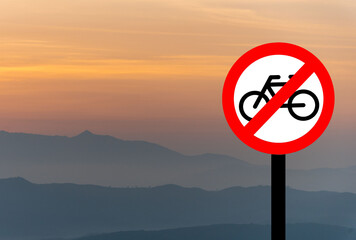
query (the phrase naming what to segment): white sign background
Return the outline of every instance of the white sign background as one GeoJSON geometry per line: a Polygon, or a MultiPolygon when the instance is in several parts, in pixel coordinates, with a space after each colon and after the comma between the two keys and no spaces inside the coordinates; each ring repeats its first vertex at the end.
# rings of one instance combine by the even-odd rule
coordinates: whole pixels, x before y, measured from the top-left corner
{"type": "MultiPolygon", "coordinates": [[[[288,75],[293,75],[303,66],[303,62],[293,57],[284,55],[270,55],[262,58],[252,63],[241,75],[236,84],[234,95],[234,100],[235,110],[240,121],[245,126],[248,122],[241,114],[239,110],[239,104],[241,99],[247,92],[254,91],[261,91],[266,81],[270,75],[281,75],[280,79],[273,80],[273,82],[287,82],[289,79],[288,75]]],[[[298,90],[303,89],[309,90],[315,94],[319,101],[319,109],[317,113],[312,119],[304,121],[298,120],[291,116],[287,108],[279,108],[268,121],[256,132],[255,136],[265,141],[277,143],[282,143],[292,141],[301,137],[310,131],[318,121],[323,107],[323,89],[317,76],[314,72],[301,86],[298,90]]],[[[293,109],[298,115],[305,116],[309,114],[313,111],[315,104],[312,98],[306,94],[301,94],[294,99],[293,103],[305,103],[306,107],[293,109]]],[[[253,117],[263,106],[265,102],[262,100],[256,111],[252,112],[247,112],[250,117],[253,117]]],[[[255,98],[250,101],[246,101],[244,106],[252,108],[255,98]]],[[[272,87],[276,94],[281,87],[272,87]]],[[[270,99],[272,98],[268,91],[264,93],[270,99]]]]}

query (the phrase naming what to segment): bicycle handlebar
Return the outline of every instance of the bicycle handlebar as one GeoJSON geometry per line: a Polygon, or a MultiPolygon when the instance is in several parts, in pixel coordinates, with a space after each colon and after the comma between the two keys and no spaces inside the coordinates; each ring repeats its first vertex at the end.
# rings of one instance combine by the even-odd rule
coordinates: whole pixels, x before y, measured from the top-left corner
{"type": "Polygon", "coordinates": [[[270,75],[267,80],[268,81],[272,81],[274,79],[279,79],[282,77],[279,75],[270,75]]]}

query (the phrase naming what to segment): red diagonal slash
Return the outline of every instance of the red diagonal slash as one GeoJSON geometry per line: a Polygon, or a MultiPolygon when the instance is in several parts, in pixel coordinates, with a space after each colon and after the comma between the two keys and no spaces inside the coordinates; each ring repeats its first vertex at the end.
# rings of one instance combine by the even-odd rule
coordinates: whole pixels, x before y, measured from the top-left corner
{"type": "Polygon", "coordinates": [[[311,75],[314,72],[312,68],[312,64],[305,63],[287,83],[278,91],[274,97],[273,96],[262,109],[246,124],[244,129],[251,134],[252,132],[253,136],[268,120],[288,99],[311,75]]]}

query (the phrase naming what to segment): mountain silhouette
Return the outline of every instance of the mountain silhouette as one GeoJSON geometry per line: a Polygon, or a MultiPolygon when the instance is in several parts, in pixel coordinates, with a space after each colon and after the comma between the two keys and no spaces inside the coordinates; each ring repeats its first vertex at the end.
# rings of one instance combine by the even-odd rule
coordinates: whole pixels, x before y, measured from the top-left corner
{"type": "Polygon", "coordinates": [[[22,176],[37,182],[66,182],[87,183],[118,186],[150,186],[161,185],[169,183],[187,186],[196,186],[210,188],[217,188],[230,186],[232,180],[232,185],[239,185],[238,182],[245,183],[242,185],[255,185],[262,182],[261,178],[268,178],[268,171],[263,167],[253,165],[232,157],[214,154],[204,154],[193,156],[187,156],[156,144],[143,141],[126,141],[106,135],[96,135],[87,130],[74,137],[58,136],[50,136],[34,134],[0,132],[0,177],[22,176]],[[232,170],[241,169],[237,179],[230,179],[233,176],[217,176],[222,172],[226,172],[226,168],[232,170]],[[249,171],[252,167],[257,172],[261,171],[260,179],[251,179],[249,171]]]}
{"type": "Polygon", "coordinates": [[[181,156],[181,154],[155,144],[142,141],[126,141],[106,135],[96,135],[87,130],[74,137],[58,136],[51,136],[34,134],[18,133],[11,133],[3,131],[0,132],[0,147],[3,161],[10,161],[38,163],[78,162],[84,162],[86,163],[104,161],[104,162],[137,160],[135,157],[146,156],[146,159],[167,157],[167,161],[172,158],[181,156]]]}
{"type": "MultiPolygon", "coordinates": [[[[268,224],[270,220],[270,188],[263,186],[245,188],[240,186],[217,191],[208,191],[197,188],[186,188],[175,185],[167,185],[149,188],[114,188],[89,185],[63,184],[34,184],[21,178],[0,179],[0,239],[12,238],[23,239],[63,237],[69,237],[108,232],[143,229],[147,230],[188,227],[193,226],[231,223],[232,224],[244,224],[248,223],[261,224],[268,224]]],[[[356,194],[328,192],[309,192],[296,190],[288,188],[287,193],[287,222],[292,223],[299,223],[304,222],[335,225],[350,227],[356,227],[356,194]]]]}
{"type": "MultiPolygon", "coordinates": [[[[199,187],[211,190],[221,189],[233,186],[243,186],[270,185],[270,166],[254,165],[229,156],[217,154],[205,154],[190,156],[184,155],[175,151],[156,144],[143,141],[128,141],[105,135],[97,135],[87,130],[74,137],[40,135],[36,134],[14,133],[0,131],[0,177],[4,178],[16,176],[21,176],[32,181],[41,183],[54,182],[72,182],[82,184],[87,183],[118,187],[137,186],[154,186],[168,184],[175,184],[188,187],[199,187]]],[[[293,188],[307,190],[325,190],[343,192],[356,192],[355,178],[356,174],[356,166],[340,169],[287,170],[287,184],[293,188]]]]}

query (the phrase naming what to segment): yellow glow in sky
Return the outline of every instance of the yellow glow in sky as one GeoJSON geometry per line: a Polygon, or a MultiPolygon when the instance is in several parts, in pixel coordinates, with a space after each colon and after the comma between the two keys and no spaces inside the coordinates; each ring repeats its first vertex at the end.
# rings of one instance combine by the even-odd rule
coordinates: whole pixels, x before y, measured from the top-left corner
{"type": "Polygon", "coordinates": [[[11,131],[18,131],[72,135],[86,128],[127,138],[144,138],[173,145],[172,134],[182,134],[205,135],[217,136],[226,130],[221,104],[222,85],[229,69],[239,56],[253,47],[264,43],[277,41],[294,43],[308,49],[323,61],[333,79],[337,98],[334,123],[340,127],[354,122],[356,117],[353,99],[356,84],[353,79],[356,74],[356,2],[349,0],[334,1],[278,0],[269,1],[257,0],[184,0],[180,1],[146,0],[121,1],[115,0],[63,0],[59,1],[37,0],[2,0],[0,4],[0,109],[3,116],[0,120],[0,128],[11,131]]]}

